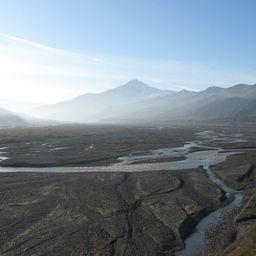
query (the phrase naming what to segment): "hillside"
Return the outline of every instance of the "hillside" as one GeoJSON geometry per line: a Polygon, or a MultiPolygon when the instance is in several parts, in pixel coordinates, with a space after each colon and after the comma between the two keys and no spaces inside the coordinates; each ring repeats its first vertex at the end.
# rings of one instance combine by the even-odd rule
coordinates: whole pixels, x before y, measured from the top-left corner
{"type": "Polygon", "coordinates": [[[13,113],[2,108],[0,108],[0,126],[19,126],[26,125],[27,123],[26,121],[19,116],[13,113]]]}
{"type": "Polygon", "coordinates": [[[134,79],[122,86],[99,93],[91,94],[85,94],[68,101],[62,102],[61,103],[48,105],[37,108],[28,113],[36,117],[49,119],[53,119],[61,121],[86,122],[91,122],[98,121],[105,118],[109,113],[116,113],[120,106],[131,105],[146,99],[151,99],[159,95],[163,95],[169,93],[174,93],[170,91],[165,91],[155,88],[151,87],[140,81],[136,79],[134,79]]]}
{"type": "Polygon", "coordinates": [[[252,122],[256,121],[256,112],[255,108],[256,96],[256,85],[239,84],[228,88],[223,88],[214,86],[210,87],[205,90],[197,92],[185,90],[179,91],[165,91],[149,86],[142,82],[136,79],[130,81],[124,85],[100,93],[90,94],[85,94],[71,100],[56,104],[46,105],[35,109],[28,114],[41,118],[63,121],[79,122],[83,123],[90,122],[121,123],[161,122],[167,122],[177,120],[190,120],[242,122],[252,122]]]}

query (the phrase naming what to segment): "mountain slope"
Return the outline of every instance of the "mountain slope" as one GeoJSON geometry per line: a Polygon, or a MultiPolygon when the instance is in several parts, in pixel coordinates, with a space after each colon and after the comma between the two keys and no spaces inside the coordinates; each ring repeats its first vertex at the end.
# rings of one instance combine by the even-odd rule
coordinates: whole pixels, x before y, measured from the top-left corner
{"type": "Polygon", "coordinates": [[[62,121],[85,122],[103,122],[118,123],[123,122],[127,123],[146,122],[166,122],[176,120],[191,120],[228,121],[245,122],[255,120],[255,115],[256,85],[239,84],[228,88],[224,88],[212,86],[203,91],[198,92],[183,90],[178,92],[170,91],[163,91],[159,89],[151,87],[138,80],[131,80],[125,85],[96,94],[85,94],[71,100],[56,104],[44,106],[36,109],[32,114],[38,118],[53,119],[62,121]]]}
{"type": "Polygon", "coordinates": [[[256,99],[250,99],[234,97],[235,98],[230,98],[218,101],[205,105],[203,109],[194,114],[194,115],[203,119],[219,121],[245,122],[255,122],[256,120],[256,99]]]}
{"type": "Polygon", "coordinates": [[[27,123],[26,121],[19,116],[13,113],[2,108],[0,108],[0,126],[19,126],[26,125],[27,123]]]}
{"type": "Polygon", "coordinates": [[[177,120],[209,120],[246,122],[255,120],[254,103],[256,99],[256,85],[249,85],[239,84],[229,88],[211,87],[203,91],[197,92],[183,91],[168,95],[162,95],[150,100],[145,100],[140,102],[133,106],[135,110],[131,110],[128,106],[119,108],[118,112],[103,121],[118,122],[118,121],[129,122],[132,120],[137,121],[154,121],[161,122],[177,120]]]}
{"type": "Polygon", "coordinates": [[[145,99],[150,99],[159,95],[163,95],[169,93],[173,93],[170,91],[163,91],[159,89],[151,87],[136,79],[130,81],[126,84],[116,88],[105,91],[101,93],[95,94],[85,94],[78,97],[74,99],[56,104],[44,106],[36,109],[28,114],[30,114],[42,118],[53,119],[62,121],[85,122],[90,122],[97,121],[101,119],[104,119],[107,114],[112,112],[116,112],[120,106],[131,105],[145,99]]]}

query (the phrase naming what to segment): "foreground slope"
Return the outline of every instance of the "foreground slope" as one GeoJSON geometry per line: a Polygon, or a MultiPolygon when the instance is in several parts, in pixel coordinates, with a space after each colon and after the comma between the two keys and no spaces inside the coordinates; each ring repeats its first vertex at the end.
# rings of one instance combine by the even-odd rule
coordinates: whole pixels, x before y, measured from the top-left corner
{"type": "Polygon", "coordinates": [[[162,255],[171,255],[183,247],[183,240],[197,222],[204,215],[216,208],[220,205],[221,192],[205,178],[203,173],[179,172],[177,173],[160,172],[150,173],[119,173],[47,174],[0,174],[2,190],[0,200],[2,206],[0,213],[2,224],[0,238],[1,243],[0,254],[8,256],[19,255],[105,255],[124,255],[128,256],[137,255],[145,256],[162,255]]]}

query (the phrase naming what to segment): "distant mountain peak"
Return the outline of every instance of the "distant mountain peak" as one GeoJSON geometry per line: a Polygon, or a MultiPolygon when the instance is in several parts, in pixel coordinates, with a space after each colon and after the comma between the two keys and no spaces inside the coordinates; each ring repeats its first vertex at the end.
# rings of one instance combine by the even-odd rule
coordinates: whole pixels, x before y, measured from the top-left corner
{"type": "Polygon", "coordinates": [[[167,91],[152,87],[137,79],[133,79],[120,86],[99,93],[91,94],[85,94],[71,100],[57,104],[50,105],[41,107],[35,112],[38,117],[46,119],[53,119],[77,122],[97,122],[101,120],[119,122],[127,121],[136,122],[141,120],[150,121],[158,121],[183,120],[230,120],[236,111],[240,111],[241,115],[237,114],[236,118],[240,120],[239,118],[250,120],[251,117],[256,123],[256,86],[250,85],[237,85],[227,88],[212,86],[203,91],[192,91],[186,88],[178,92],[167,91]],[[249,110],[247,101],[248,102],[253,105],[249,110]]]}
{"type": "Polygon", "coordinates": [[[144,84],[143,82],[137,79],[132,79],[128,81],[127,84],[139,83],[143,83],[144,84]]]}
{"type": "Polygon", "coordinates": [[[163,91],[157,88],[153,87],[152,87],[137,79],[132,79],[125,84],[113,89],[106,91],[107,93],[111,92],[120,93],[124,95],[146,95],[150,95],[163,93],[163,91]]]}
{"type": "Polygon", "coordinates": [[[213,86],[212,86],[208,88],[209,90],[220,89],[221,89],[221,87],[213,86]]]}
{"type": "Polygon", "coordinates": [[[235,85],[227,89],[235,90],[233,89],[237,90],[246,89],[254,87],[252,86],[254,85],[242,84],[239,84],[235,85]]]}
{"type": "Polygon", "coordinates": [[[190,91],[186,89],[185,89],[183,89],[179,92],[182,93],[186,93],[190,91]]]}
{"type": "Polygon", "coordinates": [[[209,87],[204,91],[209,92],[215,92],[223,89],[223,88],[215,86],[210,86],[212,87],[209,87]]]}
{"type": "Polygon", "coordinates": [[[182,94],[187,94],[193,93],[197,92],[193,90],[183,89],[181,90],[177,93],[182,94]]]}
{"type": "Polygon", "coordinates": [[[127,86],[131,87],[129,86],[134,87],[151,87],[141,81],[137,79],[133,79],[129,81],[125,84],[122,86],[127,86]]]}

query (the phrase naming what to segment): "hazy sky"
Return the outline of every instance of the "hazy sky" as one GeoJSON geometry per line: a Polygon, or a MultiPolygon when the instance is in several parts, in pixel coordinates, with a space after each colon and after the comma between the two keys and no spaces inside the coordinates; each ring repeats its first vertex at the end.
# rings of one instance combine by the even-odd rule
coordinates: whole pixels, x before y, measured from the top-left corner
{"type": "Polygon", "coordinates": [[[1,2],[0,19],[0,80],[1,98],[11,99],[23,101],[50,103],[71,98],[82,93],[91,92],[97,92],[123,84],[131,79],[136,78],[159,88],[168,89],[190,88],[198,90],[214,85],[227,86],[242,82],[247,83],[256,83],[256,42],[255,25],[256,0],[142,0],[138,1],[132,0],[94,0],[90,1],[82,0],[47,0],[41,1],[21,0],[10,0],[1,2]]]}

